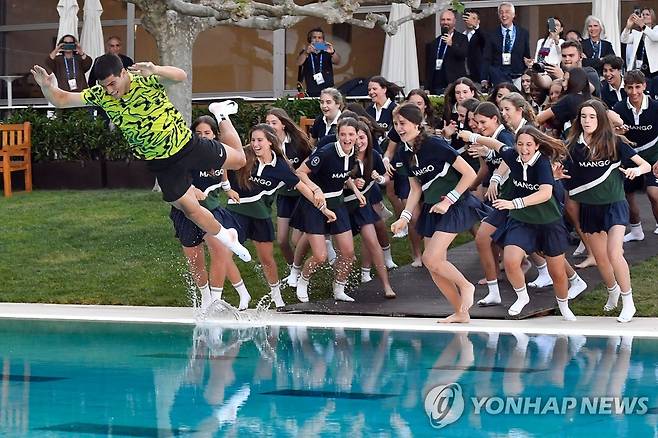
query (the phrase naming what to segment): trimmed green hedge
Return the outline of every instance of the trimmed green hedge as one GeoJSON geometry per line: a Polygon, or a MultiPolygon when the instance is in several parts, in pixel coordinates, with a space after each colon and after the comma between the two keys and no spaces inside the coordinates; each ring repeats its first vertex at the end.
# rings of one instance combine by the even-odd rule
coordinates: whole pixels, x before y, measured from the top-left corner
{"type": "MultiPolygon", "coordinates": [[[[91,109],[66,109],[38,110],[30,108],[14,111],[3,123],[21,123],[28,121],[32,123],[32,149],[33,161],[38,162],[61,160],[66,161],[86,161],[103,159],[117,161],[134,159],[129,146],[118,130],[109,131],[102,117],[94,117],[91,109]],[[54,114],[48,118],[48,113],[54,114]]],[[[239,111],[232,120],[245,142],[248,131],[255,124],[264,122],[267,111],[272,107],[284,108],[294,121],[298,121],[302,116],[314,118],[321,114],[317,99],[294,99],[282,98],[272,102],[258,103],[243,101],[239,103],[239,111]]],[[[192,120],[201,115],[208,114],[207,105],[193,105],[192,120]]],[[[439,114],[442,114],[443,96],[429,98],[439,114]]]]}

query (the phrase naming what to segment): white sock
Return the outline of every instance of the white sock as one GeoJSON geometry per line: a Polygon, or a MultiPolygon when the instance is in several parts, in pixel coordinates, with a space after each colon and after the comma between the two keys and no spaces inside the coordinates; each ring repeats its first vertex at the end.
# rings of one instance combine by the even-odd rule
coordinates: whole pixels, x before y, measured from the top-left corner
{"type": "Polygon", "coordinates": [[[528,284],[529,287],[536,288],[541,288],[549,286],[553,284],[553,281],[549,274],[546,261],[543,265],[537,265],[538,275],[536,279],[528,284]]]}
{"type": "Polygon", "coordinates": [[[283,300],[281,296],[280,286],[280,282],[277,281],[275,284],[270,284],[271,296],[277,308],[285,306],[285,302],[283,300]]]}
{"type": "Polygon", "coordinates": [[[233,228],[228,228],[222,227],[219,232],[219,233],[215,235],[217,239],[234,253],[242,260],[246,262],[251,262],[251,257],[248,251],[238,240],[238,236],[237,231],[233,228]]]}
{"type": "Polygon", "coordinates": [[[516,338],[516,342],[515,349],[521,352],[526,352],[528,343],[529,342],[529,338],[525,333],[517,332],[513,332],[512,335],[516,338]]]}
{"type": "Polygon", "coordinates": [[[639,222],[635,224],[630,224],[630,232],[624,235],[624,242],[635,241],[643,240],[645,236],[642,228],[642,224],[643,223],[639,222]]]}
{"type": "Polygon", "coordinates": [[[487,281],[488,293],[484,298],[478,301],[478,305],[485,306],[492,305],[496,305],[501,303],[501,299],[499,290],[498,281],[494,280],[492,281],[487,281]]]}
{"type": "Polygon", "coordinates": [[[352,302],[355,300],[343,292],[347,283],[345,283],[337,281],[335,282],[334,283],[333,294],[335,299],[341,301],[352,302]]]}
{"type": "Polygon", "coordinates": [[[290,269],[290,273],[286,280],[287,284],[291,287],[295,287],[297,286],[297,282],[301,274],[302,266],[298,266],[293,263],[293,264],[290,269]]]}
{"type": "Polygon", "coordinates": [[[240,299],[238,310],[243,310],[247,309],[250,301],[251,297],[245,285],[243,279],[238,283],[233,285],[239,295],[240,299]]]}
{"type": "Polygon", "coordinates": [[[391,251],[391,246],[390,243],[387,247],[382,247],[382,249],[384,256],[385,266],[389,269],[393,269],[398,267],[398,265],[393,261],[391,251]]]}
{"type": "Polygon", "coordinates": [[[568,278],[569,284],[568,294],[568,298],[571,299],[576,298],[582,292],[587,289],[587,284],[576,272],[570,277],[568,278]]]}
{"type": "Polygon", "coordinates": [[[632,288],[627,292],[621,292],[622,302],[622,309],[617,321],[623,323],[630,322],[635,314],[636,310],[633,300],[632,293],[632,288]]]}
{"type": "Polygon", "coordinates": [[[208,283],[206,283],[206,284],[202,286],[198,286],[199,291],[200,289],[201,295],[201,312],[205,312],[212,303],[213,299],[212,298],[211,291],[208,283]]]}
{"type": "Polygon", "coordinates": [[[561,298],[556,297],[559,309],[561,314],[565,320],[570,321],[576,321],[576,317],[570,309],[568,305],[568,298],[563,299],[561,298]]]}
{"type": "Polygon", "coordinates": [[[361,281],[362,283],[366,283],[372,281],[371,271],[371,267],[362,267],[361,270],[361,281]]]}
{"type": "Polygon", "coordinates": [[[529,302],[529,298],[525,284],[524,286],[518,289],[514,289],[517,295],[517,299],[513,305],[509,308],[508,313],[509,315],[514,316],[520,314],[523,309],[529,302]]]}
{"type": "Polygon", "coordinates": [[[332,265],[337,257],[337,256],[336,252],[333,246],[331,239],[325,239],[325,243],[327,248],[327,259],[331,265],[332,265]]]}
{"type": "Polygon", "coordinates": [[[608,290],[608,298],[606,303],[603,309],[604,311],[609,312],[613,310],[617,307],[620,293],[619,285],[616,283],[611,287],[607,288],[608,290]]]}
{"type": "Polygon", "coordinates": [[[586,250],[586,248],[583,241],[580,241],[579,244],[573,253],[573,256],[579,256],[584,254],[586,250]]]}
{"type": "Polygon", "coordinates": [[[223,289],[223,287],[212,287],[211,285],[210,290],[210,292],[213,300],[222,299],[223,289]]]}
{"type": "Polygon", "coordinates": [[[302,273],[298,279],[296,289],[296,294],[300,302],[308,302],[309,300],[308,293],[309,279],[306,279],[302,273]]]}

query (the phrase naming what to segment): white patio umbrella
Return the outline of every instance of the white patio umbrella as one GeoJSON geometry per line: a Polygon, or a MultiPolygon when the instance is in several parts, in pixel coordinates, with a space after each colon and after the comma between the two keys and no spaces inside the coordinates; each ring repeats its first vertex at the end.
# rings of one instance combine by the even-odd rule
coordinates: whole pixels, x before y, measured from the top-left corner
{"type": "Polygon", "coordinates": [[[85,0],[83,22],[80,43],[85,53],[93,59],[105,53],[103,32],[101,22],[101,16],[103,9],[100,0],[85,0]]]}
{"type": "Polygon", "coordinates": [[[620,27],[619,23],[620,17],[620,1],[600,0],[592,0],[592,15],[600,19],[605,27],[605,39],[611,43],[615,53],[619,55],[621,54],[620,41],[620,27]]]}
{"type": "MultiPolygon", "coordinates": [[[[406,92],[419,87],[418,61],[414,26],[413,21],[408,21],[400,26],[397,33],[392,36],[386,35],[382,64],[381,75],[386,79],[399,85],[403,85],[406,92]]],[[[389,20],[390,22],[411,14],[411,8],[403,4],[395,3],[391,5],[389,20]]]]}
{"type": "Polygon", "coordinates": [[[77,15],[79,8],[77,0],[59,0],[57,6],[57,10],[60,17],[57,40],[59,41],[63,35],[70,34],[78,38],[78,19],[77,15]]]}

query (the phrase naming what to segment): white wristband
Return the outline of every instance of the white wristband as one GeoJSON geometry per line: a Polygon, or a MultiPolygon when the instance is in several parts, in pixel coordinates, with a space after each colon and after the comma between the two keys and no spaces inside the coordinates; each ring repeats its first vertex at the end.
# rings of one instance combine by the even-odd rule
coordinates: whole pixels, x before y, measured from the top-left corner
{"type": "Polygon", "coordinates": [[[379,175],[375,180],[377,184],[381,185],[385,184],[386,181],[384,176],[383,175],[379,175]]]}
{"type": "Polygon", "coordinates": [[[403,210],[400,215],[400,219],[404,219],[408,222],[410,222],[412,218],[412,213],[407,210],[403,210]]]}
{"type": "Polygon", "coordinates": [[[455,189],[454,189],[447,193],[445,197],[452,203],[450,204],[454,204],[460,199],[458,198],[462,195],[455,189]]]}
{"type": "Polygon", "coordinates": [[[525,204],[523,200],[523,198],[515,198],[512,200],[514,207],[514,209],[520,209],[525,208],[525,204]]]}
{"type": "Polygon", "coordinates": [[[223,191],[227,191],[231,190],[231,185],[229,181],[227,179],[226,181],[222,181],[220,184],[220,188],[221,187],[223,191]]]}
{"type": "Polygon", "coordinates": [[[502,179],[501,175],[497,174],[494,173],[490,180],[490,184],[494,184],[494,183],[499,186],[502,181],[502,179]]]}
{"type": "Polygon", "coordinates": [[[476,144],[479,138],[480,138],[480,134],[475,133],[471,133],[469,136],[469,143],[476,144]]]}

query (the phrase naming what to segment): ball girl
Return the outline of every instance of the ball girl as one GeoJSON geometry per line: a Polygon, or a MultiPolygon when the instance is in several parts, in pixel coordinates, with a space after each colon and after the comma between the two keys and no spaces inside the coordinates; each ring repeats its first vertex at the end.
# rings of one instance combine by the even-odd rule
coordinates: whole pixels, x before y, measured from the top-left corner
{"type": "MultiPolygon", "coordinates": [[[[311,154],[312,150],[308,137],[289,117],[285,110],[278,108],[273,108],[267,112],[265,122],[274,129],[281,145],[281,151],[295,171],[305,159],[311,154]]],[[[290,219],[300,196],[299,191],[283,187],[277,193],[277,241],[281,250],[282,254],[289,266],[293,264],[294,253],[293,248],[301,236],[301,231],[293,229],[292,236],[292,247],[289,239],[290,219]]]]}
{"type": "Polygon", "coordinates": [[[330,88],[323,89],[319,98],[320,109],[323,114],[316,118],[310,132],[311,136],[311,143],[314,147],[320,139],[329,134],[335,134],[336,128],[343,104],[343,95],[335,88],[330,88]]]}
{"type": "Polygon", "coordinates": [[[411,191],[404,210],[397,221],[391,225],[392,232],[397,232],[410,222],[413,212],[422,198],[423,204],[416,227],[425,240],[425,249],[423,253],[423,262],[430,272],[434,282],[451,304],[455,312],[439,322],[454,323],[470,321],[469,310],[473,302],[474,287],[453,264],[447,260],[447,249],[458,233],[470,229],[479,219],[476,209],[483,206],[467,189],[475,179],[475,172],[444,139],[427,135],[422,125],[423,117],[421,111],[416,105],[407,103],[400,106],[394,113],[395,128],[402,140],[401,149],[403,162],[410,175],[411,191]]]}
{"type": "Polygon", "coordinates": [[[517,299],[507,312],[512,316],[518,315],[529,301],[524,274],[521,266],[526,255],[535,252],[541,252],[545,255],[550,275],[552,279],[560,312],[565,319],[571,321],[577,320],[568,306],[568,281],[565,265],[564,252],[568,245],[567,232],[562,219],[562,213],[553,194],[554,179],[551,161],[557,161],[566,155],[566,146],[560,141],[549,137],[530,125],[518,128],[515,149],[495,139],[464,131],[460,132],[460,137],[473,143],[484,145],[497,151],[509,168],[510,194],[511,199],[494,199],[493,206],[500,210],[510,210],[505,224],[497,229],[493,236],[494,240],[504,247],[504,260],[507,277],[517,294],[517,299]]]}
{"type": "Polygon", "coordinates": [[[356,163],[355,152],[358,124],[356,120],[348,117],[340,120],[337,127],[338,141],[319,148],[298,168],[297,175],[312,191],[312,200],[302,199],[293,215],[293,221],[307,235],[312,254],[304,264],[301,274],[297,282],[296,295],[301,302],[308,302],[308,288],[311,275],[327,260],[327,251],[324,235],[331,234],[337,247],[337,259],[334,264],[335,276],[333,295],[336,300],[351,302],[355,300],[345,293],[346,282],[350,272],[354,257],[353,239],[348,211],[344,204],[343,191],[346,182],[354,192],[361,206],[365,205],[366,201],[349,177],[356,163]],[[328,208],[335,220],[328,223],[325,217],[328,208]]]}
{"type": "Polygon", "coordinates": [[[382,222],[369,199],[369,192],[375,184],[384,182],[385,168],[380,155],[374,151],[372,138],[368,126],[360,120],[357,126],[356,153],[356,165],[351,176],[354,180],[357,187],[366,200],[365,205],[360,206],[357,197],[350,189],[345,189],[344,198],[348,211],[353,235],[362,234],[362,282],[365,273],[370,277],[370,267],[373,261],[383,287],[386,298],[395,298],[396,296],[390,284],[384,254],[375,229],[375,224],[382,222]]]}
{"type": "MultiPolygon", "coordinates": [[[[227,192],[229,198],[228,209],[233,213],[240,225],[245,237],[253,241],[266,279],[270,287],[272,298],[277,308],[285,305],[281,297],[279,278],[273,254],[274,229],[271,217],[271,206],[274,194],[284,186],[298,190],[302,196],[313,200],[313,194],[304,182],[300,181],[281,152],[280,143],[275,131],[268,124],[258,124],[252,128],[249,134],[251,142],[245,149],[246,163],[243,168],[228,173],[232,189],[227,192]]],[[[324,214],[330,220],[334,218],[331,211],[325,209],[324,214]]]]}
{"type": "Polygon", "coordinates": [[[469,98],[475,98],[479,100],[481,96],[472,80],[466,77],[462,77],[450,84],[449,84],[444,93],[445,99],[443,118],[443,124],[449,124],[451,120],[457,121],[457,105],[469,98]]]}
{"type": "Polygon", "coordinates": [[[626,225],[629,221],[629,207],[624,195],[623,178],[634,179],[650,171],[650,165],[642,158],[620,137],[616,135],[608,119],[604,104],[597,100],[586,100],[579,108],[568,137],[569,155],[565,163],[565,169],[569,178],[565,182],[571,198],[580,203],[579,219],[582,230],[586,235],[601,276],[608,289],[608,300],[604,307],[604,311],[611,311],[617,307],[620,294],[622,298],[622,309],[617,319],[620,322],[628,322],[632,320],[636,310],[633,300],[629,268],[623,254],[623,239],[626,225]],[[638,167],[626,168],[621,166],[630,160],[638,167]]]}
{"type": "Polygon", "coordinates": [[[369,115],[374,118],[379,125],[387,131],[392,129],[393,121],[392,113],[396,105],[395,100],[398,95],[402,92],[402,88],[380,76],[375,76],[369,79],[368,88],[368,94],[373,104],[365,109],[369,115]]]}
{"type": "MultiPolygon", "coordinates": [[[[173,223],[177,237],[182,245],[183,251],[187,259],[192,277],[201,292],[201,311],[205,312],[214,301],[222,298],[224,280],[227,275],[240,297],[239,311],[246,309],[251,298],[234,261],[230,250],[215,239],[205,239],[205,232],[185,216],[181,210],[172,207],[170,217],[173,223]],[[210,282],[206,268],[205,257],[203,245],[204,240],[209,250],[211,259],[210,268],[210,282]]],[[[220,181],[225,172],[221,169],[207,169],[198,171],[193,176],[193,183],[202,206],[211,211],[217,220],[229,227],[239,229],[238,223],[231,213],[221,207],[219,194],[220,188],[227,189],[226,183],[221,185],[220,181]]],[[[201,116],[191,124],[191,129],[197,136],[207,139],[219,138],[218,125],[214,118],[209,116],[201,116]]]]}

